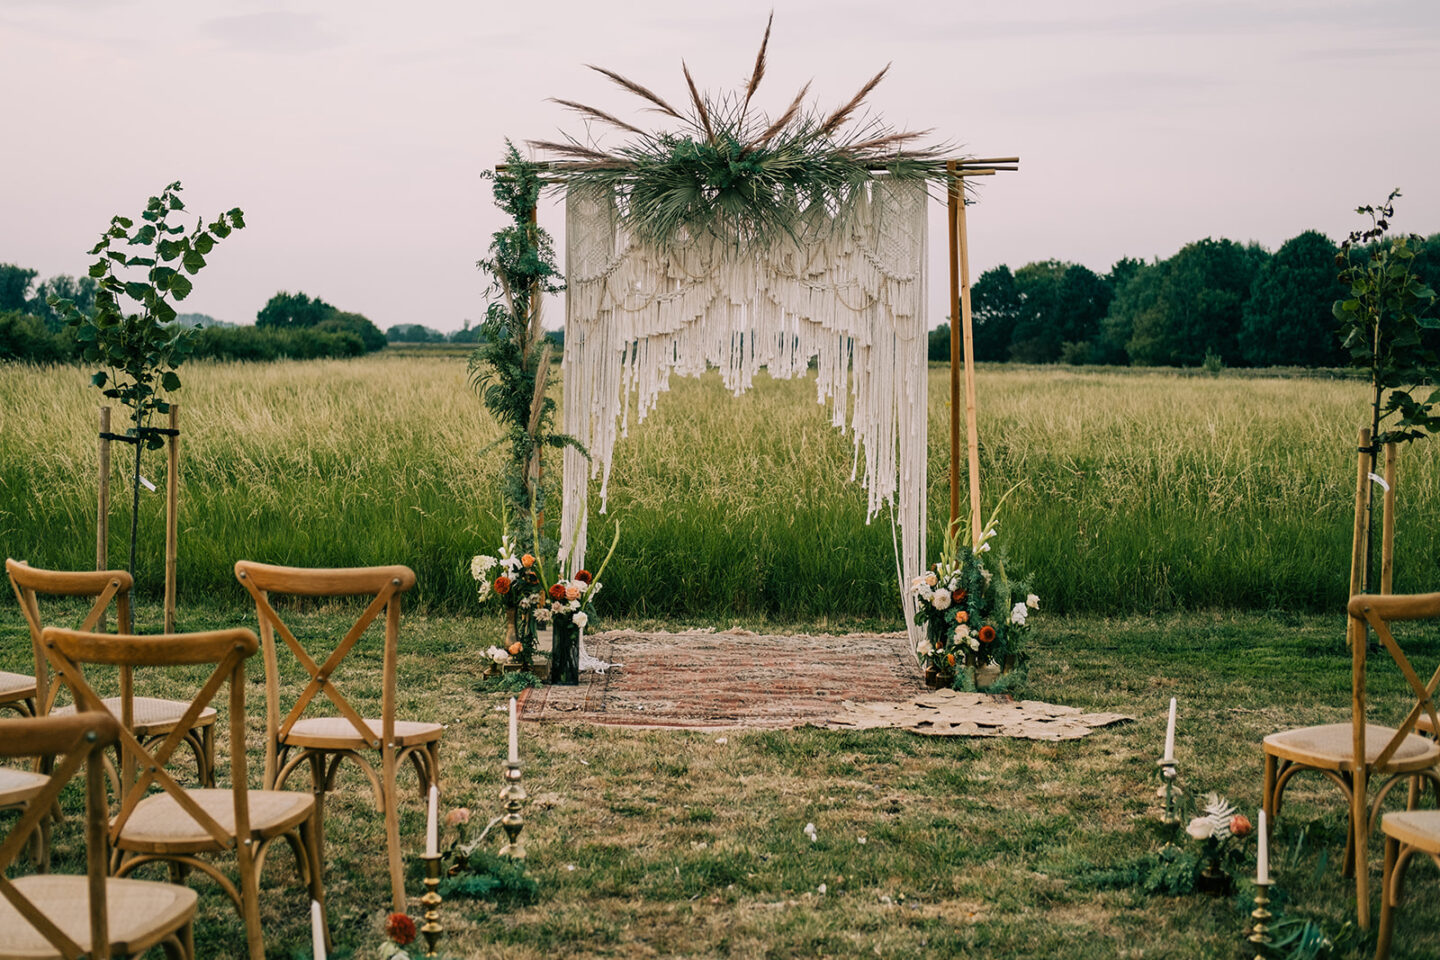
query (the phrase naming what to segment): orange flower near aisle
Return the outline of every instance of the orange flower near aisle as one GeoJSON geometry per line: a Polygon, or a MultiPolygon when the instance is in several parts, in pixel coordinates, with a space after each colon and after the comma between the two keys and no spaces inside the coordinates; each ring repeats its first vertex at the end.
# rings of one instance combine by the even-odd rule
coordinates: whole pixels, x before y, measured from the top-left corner
{"type": "Polygon", "coordinates": [[[947,654],[947,661],[949,665],[954,666],[956,662],[955,654],[947,654]]]}
{"type": "Polygon", "coordinates": [[[560,583],[556,583],[549,588],[549,595],[553,600],[560,601],[566,599],[566,594],[565,587],[560,583]]]}
{"type": "Polygon", "coordinates": [[[532,555],[527,553],[522,556],[521,561],[523,567],[528,568],[532,567],[537,559],[532,555]]]}
{"type": "Polygon", "coordinates": [[[983,643],[990,643],[994,641],[996,637],[996,632],[993,626],[986,624],[981,627],[978,633],[978,639],[983,643]]]}
{"type": "Polygon", "coordinates": [[[512,656],[518,656],[521,652],[523,648],[523,644],[518,641],[510,645],[507,652],[512,656]]]}
{"type": "Polygon", "coordinates": [[[1230,830],[1231,834],[1237,837],[1246,837],[1252,830],[1252,825],[1248,818],[1240,814],[1235,814],[1230,821],[1230,830]]]}
{"type": "Polygon", "coordinates": [[[955,617],[956,622],[961,624],[968,623],[969,615],[967,611],[962,610],[956,612],[955,617]]]}
{"type": "Polygon", "coordinates": [[[493,587],[496,593],[502,595],[508,593],[510,589],[512,580],[505,576],[500,576],[494,582],[493,587]]]}
{"type": "Polygon", "coordinates": [[[403,947],[416,939],[416,927],[412,918],[405,914],[399,913],[392,913],[388,918],[385,925],[385,931],[392,941],[403,947]]]}
{"type": "Polygon", "coordinates": [[[587,570],[582,569],[576,573],[574,579],[578,580],[589,585],[593,580],[593,575],[587,570]]]}

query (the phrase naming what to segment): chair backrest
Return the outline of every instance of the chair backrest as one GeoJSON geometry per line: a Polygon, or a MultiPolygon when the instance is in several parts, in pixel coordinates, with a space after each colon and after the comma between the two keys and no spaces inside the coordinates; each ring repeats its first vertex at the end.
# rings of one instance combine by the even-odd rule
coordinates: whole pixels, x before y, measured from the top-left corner
{"type": "MultiPolygon", "coordinates": [[[[131,628],[130,592],[134,580],[127,571],[54,571],[33,567],[22,561],[6,559],[6,570],[30,632],[38,697],[37,712],[41,715],[47,714],[53,706],[61,685],[58,678],[50,676],[48,661],[43,651],[41,637],[45,624],[37,596],[68,596],[93,598],[92,607],[77,628],[82,631],[93,631],[100,623],[112,601],[116,604],[119,633],[128,633],[131,628]]],[[[131,681],[130,671],[122,669],[120,679],[122,692],[128,692],[131,681]]]]}
{"type": "Polygon", "coordinates": [[[0,843],[0,894],[67,960],[85,955],[96,958],[110,958],[106,898],[107,857],[105,824],[107,813],[102,750],[118,741],[119,724],[106,712],[81,712],[67,716],[0,720],[0,758],[63,756],[41,791],[30,800],[22,816],[0,843]],[[6,872],[40,822],[49,814],[61,791],[82,765],[86,768],[86,825],[88,896],[91,949],[86,950],[59,929],[48,913],[73,909],[74,903],[48,904],[27,898],[6,876],[6,872]]]}
{"type": "Polygon", "coordinates": [[[1366,674],[1367,628],[1373,629],[1381,644],[1395,661],[1414,698],[1414,703],[1407,716],[1376,758],[1375,768],[1384,768],[1407,737],[1414,733],[1417,721],[1423,715],[1428,716],[1435,730],[1440,731],[1440,718],[1437,714],[1436,692],[1440,685],[1440,666],[1427,682],[1422,681],[1394,636],[1390,626],[1390,622],[1440,619],[1440,593],[1424,594],[1357,594],[1348,603],[1351,633],[1355,752],[1357,762],[1362,762],[1365,755],[1365,727],[1367,720],[1366,674]]]}
{"type": "Polygon", "coordinates": [[[287,734],[321,693],[373,749],[394,741],[397,647],[402,595],[415,585],[415,574],[404,565],[337,569],[310,569],[270,565],[241,560],[234,565],[237,578],[255,600],[265,664],[267,702],[266,783],[273,781],[279,739],[287,734]],[[371,598],[367,607],[322,663],[317,663],[306,651],[269,601],[270,593],[310,597],[362,596],[371,598]],[[386,614],[382,674],[381,737],[377,740],[363,718],[337,687],[333,679],[336,669],[383,610],[386,614]],[[282,718],[279,699],[280,677],[275,636],[277,632],[309,675],[308,683],[282,718]]]}
{"type": "Polygon", "coordinates": [[[155,784],[168,794],[221,846],[232,846],[232,835],[203,810],[169,774],[165,768],[202,712],[228,682],[232,791],[234,795],[235,836],[250,836],[245,739],[245,661],[258,650],[259,642],[254,633],[244,628],[195,633],[144,636],[89,633],[48,627],[41,634],[45,652],[75,696],[79,709],[105,711],[102,700],[88,683],[83,667],[92,664],[125,667],[155,667],[213,665],[213,670],[167,737],[151,752],[132,734],[133,697],[122,693],[122,714],[118,742],[127,762],[126,782],[122,783],[119,811],[110,823],[111,840],[117,838],[138,804],[155,784]]]}

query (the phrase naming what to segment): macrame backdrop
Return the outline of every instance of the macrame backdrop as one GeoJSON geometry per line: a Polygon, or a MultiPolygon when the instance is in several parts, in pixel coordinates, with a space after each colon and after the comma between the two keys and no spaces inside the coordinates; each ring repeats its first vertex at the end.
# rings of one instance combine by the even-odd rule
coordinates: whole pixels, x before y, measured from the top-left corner
{"type": "Polygon", "coordinates": [[[887,511],[898,529],[897,574],[913,644],[919,640],[907,579],[924,569],[927,432],[927,194],[924,183],[879,181],[842,218],[817,213],[796,233],[813,240],[751,251],[712,237],[685,238],[662,249],[640,243],[623,229],[613,194],[604,186],[570,185],[567,195],[567,308],[564,353],[563,431],[586,445],[591,461],[568,447],[564,452],[561,551],[573,572],[584,564],[591,478],[600,479],[600,512],[605,513],[614,446],[627,432],[632,416],[642,421],[674,374],[698,376],[714,365],[733,394],[746,392],[761,366],[777,379],[805,375],[812,358],[817,366],[817,400],[830,404],[832,425],[854,433],[852,480],[860,478],[867,493],[867,522],[887,511]]]}

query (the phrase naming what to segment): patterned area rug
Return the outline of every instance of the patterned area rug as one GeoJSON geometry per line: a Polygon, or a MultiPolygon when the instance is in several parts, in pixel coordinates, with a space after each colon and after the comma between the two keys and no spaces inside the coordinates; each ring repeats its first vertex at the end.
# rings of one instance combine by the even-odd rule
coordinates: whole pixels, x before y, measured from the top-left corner
{"type": "Polygon", "coordinates": [[[579,687],[547,686],[527,691],[522,701],[522,717],[528,721],[579,720],[593,724],[696,729],[751,728],[790,728],[836,715],[844,701],[906,700],[924,691],[923,679],[904,634],[831,636],[761,635],[746,631],[665,633],[615,631],[585,637],[588,652],[616,665],[604,674],[583,674],[579,687]]]}

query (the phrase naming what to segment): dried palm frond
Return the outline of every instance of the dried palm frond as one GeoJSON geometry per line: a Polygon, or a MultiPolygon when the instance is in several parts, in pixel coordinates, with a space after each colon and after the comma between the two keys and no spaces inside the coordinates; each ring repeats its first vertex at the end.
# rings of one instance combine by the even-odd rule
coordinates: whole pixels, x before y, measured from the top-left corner
{"type": "Polygon", "coordinates": [[[869,184],[880,178],[937,183],[946,182],[945,145],[919,146],[929,131],[897,131],[874,117],[856,121],[858,111],[889,70],[889,64],[867,82],[848,102],[826,116],[807,106],[808,82],[774,119],[749,108],[767,69],[772,14],[747,84],[738,90],[703,95],[683,59],[681,67],[692,107],[683,114],[656,92],[608,69],[591,67],[662,113],[683,121],[681,130],[647,132],[597,108],[567,100],[553,101],[630,134],[630,139],[615,149],[567,136],[564,142],[531,141],[532,145],[555,156],[551,168],[564,182],[601,186],[613,190],[624,226],[643,240],[660,245],[709,234],[733,243],[767,245],[782,239],[800,240],[808,229],[824,229],[828,219],[845,216],[864,195],[869,184]]]}

